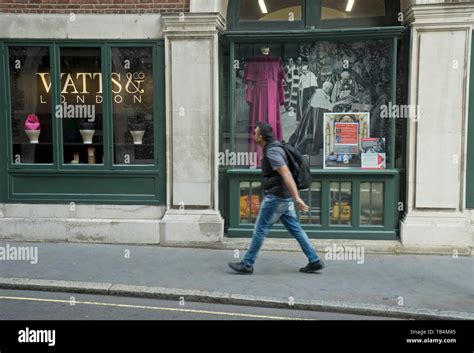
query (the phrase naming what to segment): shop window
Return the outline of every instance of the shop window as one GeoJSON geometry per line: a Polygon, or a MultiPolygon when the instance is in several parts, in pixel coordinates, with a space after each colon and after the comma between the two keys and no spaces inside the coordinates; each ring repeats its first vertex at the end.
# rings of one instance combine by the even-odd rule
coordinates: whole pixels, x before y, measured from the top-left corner
{"type": "Polygon", "coordinates": [[[351,225],[352,221],[352,186],[350,182],[330,182],[330,225],[351,225]]]}
{"type": "Polygon", "coordinates": [[[61,118],[64,145],[63,152],[64,164],[102,164],[104,160],[103,99],[103,88],[101,64],[101,48],[72,48],[66,47],[60,49],[61,87],[61,106],[55,117],[61,118]]]}
{"type": "MultiPolygon", "coordinates": [[[[385,169],[389,161],[391,113],[390,109],[392,40],[367,40],[347,42],[309,42],[258,44],[237,44],[234,69],[233,132],[229,136],[236,152],[249,155],[247,160],[256,161],[259,168],[263,150],[253,141],[253,132],[258,121],[263,121],[272,125],[276,139],[287,141],[298,149],[301,154],[308,155],[312,168],[337,169],[385,169]]],[[[249,164],[248,168],[255,167],[249,164]]]]}
{"type": "Polygon", "coordinates": [[[53,136],[51,90],[50,69],[50,55],[48,47],[29,47],[11,46],[9,50],[10,96],[11,120],[12,154],[12,164],[27,164],[31,163],[42,164],[53,164],[53,136]]]}
{"type": "Polygon", "coordinates": [[[153,77],[152,48],[126,47],[128,48],[112,48],[112,76],[114,143],[114,164],[154,164],[154,130],[153,107],[153,77]]]}
{"type": "Polygon", "coordinates": [[[349,19],[369,17],[385,17],[386,13],[385,0],[340,0],[336,1],[332,0],[322,0],[321,15],[321,20],[345,19],[349,19]]]}
{"type": "Polygon", "coordinates": [[[360,196],[361,208],[360,212],[361,214],[360,225],[383,225],[384,205],[384,184],[381,182],[364,182],[360,184],[360,196]]]}
{"type": "Polygon", "coordinates": [[[301,0],[241,0],[240,5],[240,21],[298,21],[302,19],[302,5],[301,0]]]}
{"type": "Polygon", "coordinates": [[[229,0],[227,17],[229,30],[240,29],[264,30],[273,29],[279,30],[298,29],[307,29],[316,30],[320,28],[338,28],[389,26],[400,25],[399,15],[400,11],[400,2],[391,0],[262,0],[229,0]]]}
{"type": "MultiPolygon", "coordinates": [[[[156,166],[155,133],[157,114],[154,102],[158,99],[155,90],[157,84],[153,78],[155,74],[155,48],[151,45],[118,47],[94,44],[81,47],[54,43],[43,46],[8,46],[8,105],[10,113],[11,164],[49,164],[55,167],[80,165],[81,170],[87,166],[96,169],[117,169],[113,166],[156,166]],[[51,61],[60,63],[56,70],[52,69],[51,61]],[[104,62],[105,57],[110,58],[110,62],[104,62]],[[59,53],[56,59],[51,53],[59,53]],[[108,50],[111,55],[103,56],[108,50]]],[[[49,169],[43,165],[40,169],[49,169]]]]}
{"type": "Polygon", "coordinates": [[[260,209],[260,205],[262,200],[261,182],[240,182],[240,223],[242,224],[255,223],[260,209]]]}
{"type": "Polygon", "coordinates": [[[306,213],[302,212],[300,214],[300,222],[303,224],[321,224],[321,208],[322,186],[322,182],[312,182],[311,186],[309,190],[304,190],[300,191],[300,196],[307,204],[310,208],[310,211],[306,213]]]}

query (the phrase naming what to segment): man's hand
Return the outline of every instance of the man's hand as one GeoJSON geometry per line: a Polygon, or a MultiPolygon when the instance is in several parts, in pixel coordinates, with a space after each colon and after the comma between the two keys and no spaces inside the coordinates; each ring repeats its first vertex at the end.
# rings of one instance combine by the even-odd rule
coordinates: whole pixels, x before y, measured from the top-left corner
{"type": "Polygon", "coordinates": [[[295,200],[297,207],[300,211],[307,212],[309,211],[309,206],[300,198],[298,198],[295,200]]]}
{"type": "Polygon", "coordinates": [[[307,212],[309,211],[309,208],[305,203],[299,196],[298,190],[296,184],[290,171],[288,167],[288,166],[285,165],[278,169],[277,170],[277,171],[282,177],[285,184],[289,190],[292,196],[295,201],[297,207],[300,211],[307,212]]]}

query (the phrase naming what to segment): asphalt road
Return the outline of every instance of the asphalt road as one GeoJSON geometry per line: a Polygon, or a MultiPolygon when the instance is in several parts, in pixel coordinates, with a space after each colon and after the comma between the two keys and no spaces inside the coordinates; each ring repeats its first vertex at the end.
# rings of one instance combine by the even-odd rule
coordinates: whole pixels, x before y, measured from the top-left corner
{"type": "Polygon", "coordinates": [[[0,290],[0,320],[380,320],[385,318],[366,316],[361,316],[346,314],[294,310],[243,306],[171,301],[152,299],[66,293],[43,292],[39,291],[0,290]]]}

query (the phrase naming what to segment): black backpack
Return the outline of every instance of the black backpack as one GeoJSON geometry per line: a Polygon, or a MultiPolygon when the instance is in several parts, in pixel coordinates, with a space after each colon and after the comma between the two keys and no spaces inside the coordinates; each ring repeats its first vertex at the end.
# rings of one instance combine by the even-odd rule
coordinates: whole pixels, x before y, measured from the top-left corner
{"type": "Polygon", "coordinates": [[[310,188],[311,184],[311,175],[310,168],[309,159],[308,155],[301,155],[299,151],[292,145],[282,140],[281,145],[285,151],[288,158],[289,168],[292,174],[298,189],[299,190],[305,190],[310,188]]]}

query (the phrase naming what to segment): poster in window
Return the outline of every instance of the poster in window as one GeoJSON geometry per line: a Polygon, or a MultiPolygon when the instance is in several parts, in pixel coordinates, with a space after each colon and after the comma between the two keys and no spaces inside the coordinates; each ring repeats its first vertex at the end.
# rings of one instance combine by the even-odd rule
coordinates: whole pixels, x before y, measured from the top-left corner
{"type": "Polygon", "coordinates": [[[361,143],[362,139],[370,137],[370,112],[363,112],[349,113],[324,113],[324,169],[342,169],[361,168],[361,143]]]}
{"type": "Polygon", "coordinates": [[[361,143],[361,168],[364,169],[382,170],[386,168],[385,138],[362,138],[361,143]]]}

